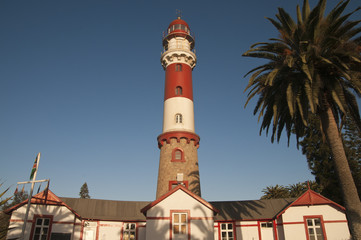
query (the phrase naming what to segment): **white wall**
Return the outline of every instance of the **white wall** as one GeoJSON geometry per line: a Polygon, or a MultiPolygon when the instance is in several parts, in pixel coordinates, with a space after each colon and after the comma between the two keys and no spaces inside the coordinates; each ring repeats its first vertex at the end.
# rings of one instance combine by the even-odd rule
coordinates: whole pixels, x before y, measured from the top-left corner
{"type": "Polygon", "coordinates": [[[325,232],[328,240],[333,240],[350,239],[350,235],[348,230],[345,213],[329,205],[314,205],[312,206],[293,206],[287,209],[282,216],[285,239],[292,239],[296,240],[300,239],[306,239],[306,231],[304,221],[304,216],[316,216],[321,215],[324,222],[325,232]]]}
{"type": "Polygon", "coordinates": [[[115,222],[101,221],[97,224],[99,224],[99,236],[98,240],[103,240],[120,239],[121,232],[122,228],[122,223],[120,222],[115,222]]]}
{"type": "Polygon", "coordinates": [[[150,240],[159,239],[169,239],[169,234],[171,230],[170,226],[171,214],[171,210],[189,210],[190,225],[190,229],[191,239],[200,239],[210,240],[214,238],[213,227],[214,222],[213,219],[213,211],[186,193],[181,190],[178,190],[156,205],[148,210],[147,214],[147,218],[159,218],[157,219],[147,219],[146,239],[150,240]]]}
{"type": "MultiPolygon", "coordinates": [[[[28,220],[32,221],[34,215],[53,215],[53,220],[51,233],[72,233],[72,240],[79,240],[80,238],[82,226],[82,221],[76,218],[74,214],[67,208],[63,206],[56,206],[32,205],[29,212],[28,220]]],[[[85,221],[83,233],[83,240],[96,240],[96,236],[98,235],[98,240],[109,240],[120,239],[123,223],[114,221],[85,221]]],[[[9,231],[8,234],[7,239],[15,238],[20,236],[23,224],[23,220],[26,212],[26,205],[14,211],[13,211],[10,223],[10,227],[16,227],[9,231]]],[[[138,230],[138,240],[145,240],[145,227],[140,227],[138,230]]],[[[33,223],[32,222],[27,222],[25,239],[29,239],[33,223]]],[[[144,226],[146,222],[139,222],[138,225],[144,226]]]]}
{"type": "Polygon", "coordinates": [[[187,98],[183,97],[174,97],[167,99],[164,103],[164,107],[163,128],[163,132],[176,131],[176,130],[181,131],[186,131],[193,132],[195,131],[194,122],[194,112],[193,101],[187,98]],[[182,123],[175,123],[175,114],[182,114],[182,123]]]}
{"type": "MultiPolygon", "coordinates": [[[[26,223],[25,239],[29,239],[33,223],[28,221],[33,221],[33,215],[53,215],[53,220],[51,232],[54,233],[73,233],[74,229],[74,214],[70,210],[63,206],[39,205],[33,205],[30,206],[27,225],[26,223]]],[[[9,228],[15,228],[8,231],[7,239],[16,237],[21,235],[23,225],[23,221],[25,216],[27,204],[12,212],[9,228]]],[[[79,237],[79,234],[76,234],[75,237],[79,237]]],[[[79,238],[74,238],[75,240],[79,238]]]]}
{"type": "Polygon", "coordinates": [[[259,240],[258,231],[257,221],[242,221],[240,222],[236,222],[236,225],[242,225],[237,227],[236,226],[236,230],[237,238],[239,240],[259,240]]]}

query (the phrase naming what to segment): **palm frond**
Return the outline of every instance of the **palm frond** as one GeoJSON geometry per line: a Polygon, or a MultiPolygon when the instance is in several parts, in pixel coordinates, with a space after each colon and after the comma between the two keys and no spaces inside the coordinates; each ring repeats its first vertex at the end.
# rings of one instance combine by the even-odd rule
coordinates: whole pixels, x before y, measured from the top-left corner
{"type": "MultiPolygon", "coordinates": [[[[284,130],[287,134],[288,141],[293,132],[296,136],[296,140],[304,134],[310,113],[316,114],[323,109],[324,101],[330,106],[336,119],[352,109],[358,109],[353,105],[349,107],[348,102],[355,101],[349,95],[351,94],[348,89],[352,89],[361,96],[361,50],[360,21],[347,21],[359,8],[347,14],[342,14],[350,0],[342,1],[325,16],[326,0],[319,0],[317,5],[311,9],[308,0],[304,0],[302,8],[298,5],[296,9],[297,17],[296,22],[284,9],[279,8],[275,18],[267,18],[280,34],[280,38],[270,38],[268,42],[255,43],[243,56],[265,59],[267,63],[255,68],[248,72],[245,76],[250,76],[249,82],[245,89],[248,97],[245,106],[255,97],[259,97],[253,112],[254,115],[258,114],[258,121],[261,122],[260,134],[264,131],[267,135],[271,130],[271,141],[279,140],[284,130]]],[[[355,117],[358,112],[354,111],[355,117]]]]}
{"type": "Polygon", "coordinates": [[[327,14],[326,20],[330,23],[334,22],[335,20],[339,18],[339,17],[343,12],[347,6],[350,0],[346,0],[348,1],[341,1],[332,9],[328,15],[327,14]]]}
{"type": "Polygon", "coordinates": [[[309,2],[308,0],[304,0],[303,4],[302,13],[303,19],[304,21],[309,18],[310,12],[311,11],[310,8],[309,2]]]}

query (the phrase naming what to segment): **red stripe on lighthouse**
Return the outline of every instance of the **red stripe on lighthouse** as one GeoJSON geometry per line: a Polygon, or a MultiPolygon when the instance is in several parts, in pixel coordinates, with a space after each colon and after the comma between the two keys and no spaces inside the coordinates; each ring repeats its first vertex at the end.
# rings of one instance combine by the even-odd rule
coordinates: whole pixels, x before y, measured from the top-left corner
{"type": "Polygon", "coordinates": [[[189,65],[181,63],[175,63],[168,66],[167,66],[166,70],[165,93],[164,101],[170,98],[175,97],[184,97],[189,99],[193,101],[192,78],[192,69],[189,65]],[[176,90],[177,86],[181,88],[181,94],[176,90]]]}

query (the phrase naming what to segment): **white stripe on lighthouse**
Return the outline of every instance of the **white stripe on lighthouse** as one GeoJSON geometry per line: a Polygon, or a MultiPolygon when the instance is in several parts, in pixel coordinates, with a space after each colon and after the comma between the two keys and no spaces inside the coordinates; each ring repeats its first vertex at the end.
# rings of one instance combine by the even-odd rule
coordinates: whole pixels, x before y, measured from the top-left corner
{"type": "Polygon", "coordinates": [[[194,123],[194,112],[193,101],[187,98],[181,97],[174,97],[167,99],[164,103],[164,109],[163,128],[163,132],[176,131],[182,131],[195,132],[194,123]],[[182,123],[176,122],[176,115],[181,113],[182,117],[182,123]]]}

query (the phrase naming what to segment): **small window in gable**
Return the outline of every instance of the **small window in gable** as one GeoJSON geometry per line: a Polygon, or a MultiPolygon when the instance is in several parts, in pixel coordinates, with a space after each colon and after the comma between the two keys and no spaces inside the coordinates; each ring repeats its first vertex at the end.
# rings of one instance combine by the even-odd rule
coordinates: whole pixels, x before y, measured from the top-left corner
{"type": "Polygon", "coordinates": [[[175,119],[176,123],[182,123],[182,115],[178,113],[178,114],[175,115],[175,119]]]}
{"type": "Polygon", "coordinates": [[[175,94],[178,95],[182,95],[182,87],[178,86],[177,86],[175,90],[175,94]]]}
{"type": "Polygon", "coordinates": [[[175,69],[177,72],[182,71],[182,65],[180,64],[176,64],[175,69]]]}

